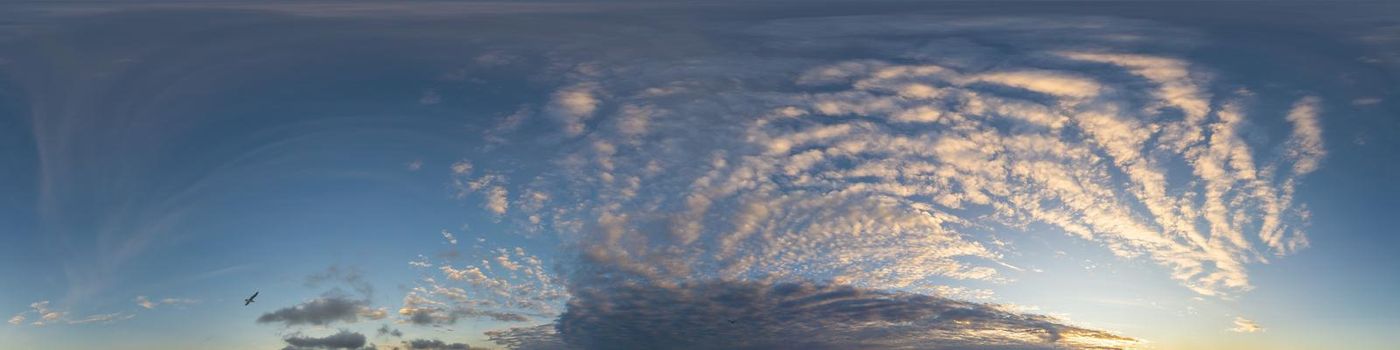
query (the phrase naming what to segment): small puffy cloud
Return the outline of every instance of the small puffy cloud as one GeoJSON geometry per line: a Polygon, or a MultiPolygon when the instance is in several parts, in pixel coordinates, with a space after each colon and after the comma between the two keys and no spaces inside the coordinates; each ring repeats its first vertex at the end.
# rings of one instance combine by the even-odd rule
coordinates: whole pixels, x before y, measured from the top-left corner
{"type": "Polygon", "coordinates": [[[565,133],[571,136],[581,135],[587,127],[585,123],[593,117],[600,103],[597,95],[598,85],[591,83],[580,83],[557,90],[552,96],[546,111],[563,123],[565,133]]]}
{"type": "Polygon", "coordinates": [[[417,171],[421,169],[423,165],[423,161],[418,159],[414,159],[416,160],[411,161],[405,165],[407,170],[412,171],[417,171]]]}
{"type": "Polygon", "coordinates": [[[427,257],[420,254],[417,260],[411,261],[410,260],[409,265],[422,268],[428,268],[434,265],[428,261],[427,257]]]}
{"type": "Polygon", "coordinates": [[[497,215],[504,215],[510,206],[508,197],[510,192],[505,188],[506,177],[499,174],[487,174],[471,180],[467,175],[471,169],[469,163],[458,163],[464,165],[459,173],[455,165],[452,185],[456,198],[465,198],[469,195],[480,192],[484,195],[484,200],[480,206],[497,215]]]}
{"type": "Polygon", "coordinates": [[[17,314],[12,317],[8,320],[8,323],[12,325],[18,325],[23,323],[26,319],[22,312],[21,314],[17,314]]]}
{"type": "Polygon", "coordinates": [[[287,326],[302,325],[313,325],[322,326],[331,324],[336,322],[351,323],[357,322],[361,317],[372,319],[381,319],[386,316],[387,310],[370,308],[367,301],[354,300],[339,296],[328,296],[314,299],[310,301],[261,315],[255,322],[260,323],[282,323],[287,326]]]}
{"type": "Polygon", "coordinates": [[[617,124],[618,132],[627,136],[639,136],[648,132],[653,115],[657,112],[652,108],[647,106],[627,105],[620,109],[617,124]]]}
{"type": "Polygon", "coordinates": [[[493,213],[499,215],[505,214],[509,207],[508,190],[501,186],[494,186],[489,189],[486,194],[486,201],[483,205],[487,209],[493,213]]]}
{"type": "Polygon", "coordinates": [[[402,337],[403,333],[398,329],[394,329],[390,328],[386,323],[385,325],[381,325],[381,327],[377,329],[377,333],[380,337],[385,336],[402,337]]]}
{"type": "Polygon", "coordinates": [[[458,242],[456,238],[454,236],[450,231],[443,229],[445,230],[441,230],[441,234],[444,238],[449,244],[456,245],[458,242]]]}
{"type": "Polygon", "coordinates": [[[443,341],[435,339],[415,339],[413,340],[404,342],[404,346],[411,350],[466,350],[470,348],[466,343],[447,343],[443,341]]]}
{"type": "Polygon", "coordinates": [[[451,165],[450,169],[453,175],[464,176],[470,174],[473,169],[473,166],[471,162],[466,160],[459,160],[451,165]]]}
{"type": "Polygon", "coordinates": [[[1266,331],[1265,329],[1254,321],[1240,316],[1236,316],[1233,321],[1234,328],[1228,329],[1233,332],[1242,333],[1253,333],[1266,331]]]}
{"type": "Polygon", "coordinates": [[[304,336],[298,333],[282,339],[289,345],[282,350],[335,349],[361,349],[365,347],[367,339],[363,334],[357,333],[342,329],[337,333],[324,337],[316,337],[304,336]]]}

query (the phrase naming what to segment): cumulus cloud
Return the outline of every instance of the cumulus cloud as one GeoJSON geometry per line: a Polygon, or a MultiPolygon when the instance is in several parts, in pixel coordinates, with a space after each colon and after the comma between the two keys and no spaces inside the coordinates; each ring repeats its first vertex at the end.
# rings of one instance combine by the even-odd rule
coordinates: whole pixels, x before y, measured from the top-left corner
{"type": "Polygon", "coordinates": [[[382,309],[375,309],[370,307],[367,301],[355,300],[340,296],[324,296],[300,304],[276,310],[262,315],[257,318],[256,323],[282,323],[286,326],[305,325],[323,326],[338,322],[349,323],[358,322],[361,317],[372,319],[381,319],[386,317],[386,311],[382,309]]]}
{"type": "Polygon", "coordinates": [[[1228,329],[1233,332],[1242,333],[1253,333],[1266,331],[1265,329],[1252,320],[1244,318],[1245,317],[1236,316],[1233,321],[1234,328],[1228,329]]]}
{"type": "Polygon", "coordinates": [[[337,333],[323,337],[317,337],[305,336],[299,333],[294,334],[282,339],[289,345],[282,350],[337,349],[370,349],[365,347],[366,343],[366,337],[362,334],[342,329],[337,333]]]}

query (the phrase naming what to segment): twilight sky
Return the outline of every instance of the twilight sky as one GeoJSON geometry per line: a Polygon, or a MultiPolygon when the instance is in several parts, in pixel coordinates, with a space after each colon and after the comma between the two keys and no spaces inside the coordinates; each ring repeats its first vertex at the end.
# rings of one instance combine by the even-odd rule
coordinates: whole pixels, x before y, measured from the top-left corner
{"type": "Polygon", "coordinates": [[[856,2],[207,2],[11,3],[0,5],[0,320],[1,349],[1377,349],[1391,347],[1400,322],[1400,221],[1400,4],[1380,2],[1078,3],[856,2]]]}

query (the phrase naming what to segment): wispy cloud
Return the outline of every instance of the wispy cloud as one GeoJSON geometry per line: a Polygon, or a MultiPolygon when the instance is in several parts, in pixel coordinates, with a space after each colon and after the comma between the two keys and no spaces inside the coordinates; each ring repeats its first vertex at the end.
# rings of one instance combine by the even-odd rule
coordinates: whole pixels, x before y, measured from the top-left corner
{"type": "Polygon", "coordinates": [[[189,305],[199,303],[200,300],[176,298],[166,298],[154,301],[150,300],[145,296],[137,296],[135,299],[136,304],[141,307],[147,309],[154,309],[162,305],[176,305],[174,306],[189,305]]]}
{"type": "Polygon", "coordinates": [[[70,313],[66,311],[61,311],[50,308],[50,301],[40,301],[31,303],[30,310],[18,313],[12,316],[7,322],[12,325],[20,325],[27,321],[29,314],[33,314],[37,319],[29,324],[33,326],[42,326],[58,324],[82,324],[99,323],[103,324],[116,322],[130,319],[136,316],[133,314],[121,312],[116,313],[96,314],[89,315],[78,318],[69,318],[70,313]]]}
{"type": "Polygon", "coordinates": [[[80,319],[68,320],[67,323],[72,324],[99,323],[109,323],[133,318],[135,315],[124,313],[112,313],[108,314],[99,314],[86,316],[80,319]]]}
{"type": "Polygon", "coordinates": [[[1242,333],[1253,333],[1266,331],[1265,329],[1254,321],[1240,316],[1236,316],[1233,321],[1234,328],[1228,329],[1233,332],[1242,333]]]}
{"type": "Polygon", "coordinates": [[[1357,98],[1352,100],[1352,105],[1357,106],[1370,106],[1379,104],[1383,101],[1381,98],[1373,97],[1363,97],[1357,98]]]}

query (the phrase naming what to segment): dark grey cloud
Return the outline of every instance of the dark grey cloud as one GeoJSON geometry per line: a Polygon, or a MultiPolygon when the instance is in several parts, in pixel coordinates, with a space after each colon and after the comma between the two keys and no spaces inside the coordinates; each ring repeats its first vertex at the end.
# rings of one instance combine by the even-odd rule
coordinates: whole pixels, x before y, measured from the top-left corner
{"type": "Polygon", "coordinates": [[[392,329],[386,324],[380,327],[377,331],[379,336],[385,336],[402,337],[403,333],[398,329],[392,329]]]}
{"type": "Polygon", "coordinates": [[[347,331],[349,330],[341,330],[337,333],[324,337],[314,337],[304,336],[299,333],[290,336],[283,339],[288,345],[284,350],[319,349],[361,349],[365,347],[366,343],[366,338],[363,334],[347,331]]]}
{"type": "Polygon", "coordinates": [[[509,349],[520,350],[556,350],[571,349],[558,335],[556,327],[552,324],[546,324],[528,327],[517,327],[501,330],[495,330],[484,332],[491,342],[509,349]]]}
{"type": "Polygon", "coordinates": [[[527,316],[516,313],[465,308],[424,308],[406,309],[401,310],[406,320],[410,323],[418,325],[445,325],[454,324],[462,318],[487,318],[498,321],[509,322],[524,322],[530,320],[527,316]]]}
{"type": "Polygon", "coordinates": [[[804,283],[712,282],[666,285],[630,283],[579,289],[555,325],[559,341],[552,340],[549,328],[522,328],[488,334],[492,341],[511,348],[644,349],[1080,349],[1132,345],[1136,340],[1100,331],[1071,326],[1056,318],[1015,312],[1005,307],[917,294],[869,290],[850,286],[804,283]]]}
{"type": "Polygon", "coordinates": [[[367,301],[355,300],[340,296],[329,295],[321,297],[304,303],[280,309],[262,315],[257,319],[256,323],[283,323],[287,326],[302,325],[326,325],[336,322],[354,323],[362,317],[373,319],[380,319],[385,316],[383,310],[375,310],[370,308],[367,301]]]}
{"type": "Polygon", "coordinates": [[[447,343],[443,341],[435,339],[416,339],[414,340],[404,342],[404,345],[411,350],[464,350],[472,348],[464,343],[447,343]]]}

